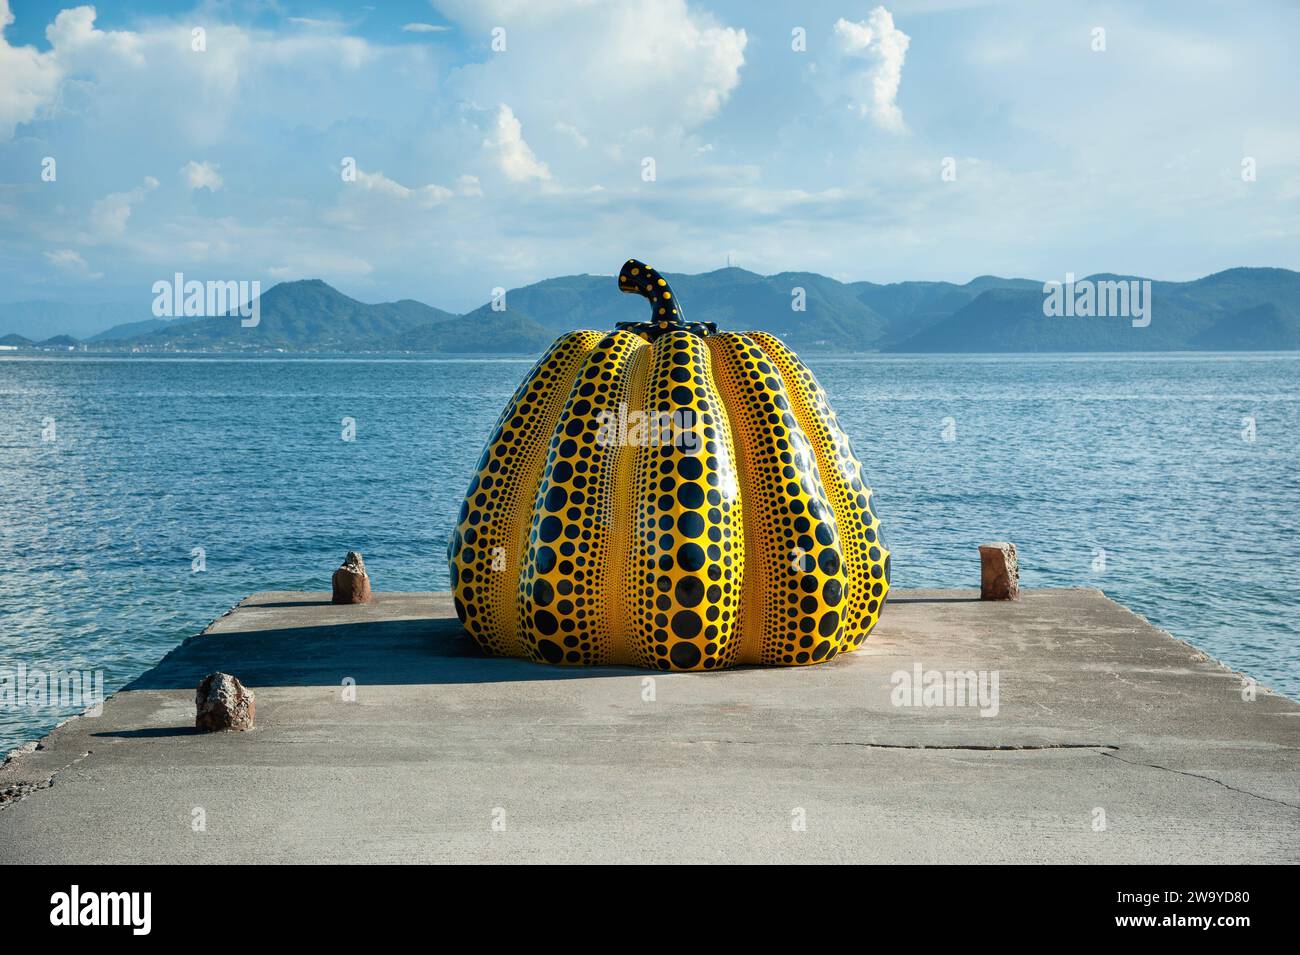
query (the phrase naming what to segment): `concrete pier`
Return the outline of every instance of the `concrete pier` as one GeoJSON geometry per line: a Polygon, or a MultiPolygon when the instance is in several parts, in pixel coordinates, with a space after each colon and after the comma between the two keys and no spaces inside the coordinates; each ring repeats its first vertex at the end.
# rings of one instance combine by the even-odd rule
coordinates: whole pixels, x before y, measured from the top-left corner
{"type": "Polygon", "coordinates": [[[810,862],[1300,862],[1300,705],[1261,688],[1252,702],[1239,676],[1093,590],[1026,590],[1020,602],[980,603],[978,591],[897,591],[865,648],[817,667],[659,675],[634,669],[558,669],[517,660],[482,658],[459,629],[446,594],[376,594],[370,604],[335,606],[329,593],[261,593],[247,599],[106,703],[100,717],[70,720],[0,771],[0,862],[810,862]],[[249,733],[201,734],[194,731],[194,687],[213,669],[232,673],[256,693],[257,727],[249,733]],[[923,690],[948,671],[974,676],[971,706],[923,690]]]}

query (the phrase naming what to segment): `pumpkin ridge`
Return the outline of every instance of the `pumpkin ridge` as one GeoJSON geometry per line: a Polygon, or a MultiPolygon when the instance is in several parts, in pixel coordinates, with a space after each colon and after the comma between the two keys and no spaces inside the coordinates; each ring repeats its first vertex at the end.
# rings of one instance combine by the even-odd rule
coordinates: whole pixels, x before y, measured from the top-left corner
{"type": "MultiPolygon", "coordinates": [[[[497,595],[500,617],[513,638],[516,656],[525,649],[524,634],[518,624],[518,587],[523,568],[523,560],[527,547],[531,513],[515,507],[509,517],[512,533],[509,560],[502,583],[508,579],[514,585],[501,587],[497,595]]],[[[550,428],[539,426],[538,431],[541,436],[552,434],[558,425],[574,377],[589,358],[600,339],[600,333],[590,330],[579,330],[569,334],[579,346],[573,361],[554,377],[551,389],[543,393],[548,402],[546,420],[552,424],[550,428]]],[[[523,488],[522,501],[534,500],[544,472],[549,443],[544,437],[530,448],[530,457],[519,465],[525,474],[523,488]]]]}
{"type": "Polygon", "coordinates": [[[723,333],[710,340],[720,355],[731,421],[738,423],[744,474],[750,479],[744,488],[746,511],[752,519],[746,535],[751,544],[745,563],[753,552],[762,571],[759,582],[747,571],[745,596],[761,597],[761,606],[750,605],[745,624],[761,619],[760,662],[767,665],[806,665],[825,661],[838,654],[844,632],[838,605],[847,582],[832,511],[825,495],[810,442],[791,412],[790,400],[775,368],[749,335],[723,333]]]}
{"type": "Polygon", "coordinates": [[[603,570],[609,563],[611,513],[614,499],[618,445],[615,429],[606,430],[605,424],[618,418],[620,404],[625,404],[631,360],[644,344],[636,335],[617,331],[606,335],[578,368],[553,432],[534,499],[525,553],[521,561],[517,600],[518,624],[525,650],[538,662],[572,665],[610,664],[614,643],[608,624],[610,593],[604,585],[603,570]]]}
{"type": "Polygon", "coordinates": [[[503,408],[485,445],[463,501],[455,528],[448,541],[447,552],[448,566],[454,606],[461,623],[486,653],[505,652],[496,646],[493,636],[481,634],[483,624],[477,620],[479,605],[469,584],[472,578],[462,576],[473,572],[470,567],[461,568],[462,563],[472,564],[476,552],[465,549],[477,543],[481,534],[467,523],[471,502],[480,491],[487,466],[507,424],[513,417],[534,384],[541,371],[563,347],[564,339],[557,339],[534,364],[503,408]],[[465,539],[472,529],[473,539],[465,539]]]}
{"type": "Polygon", "coordinates": [[[849,583],[841,597],[841,616],[845,624],[842,652],[858,648],[874,628],[887,597],[888,583],[883,570],[890,554],[879,537],[879,523],[870,504],[871,492],[863,479],[861,465],[812,371],[781,341],[767,332],[756,332],[751,335],[780,374],[792,404],[792,411],[816,453],[823,488],[834,515],[841,553],[849,583]]]}
{"type": "MultiPolygon", "coordinates": [[[[630,629],[633,617],[632,594],[639,588],[638,569],[632,565],[634,548],[632,538],[637,509],[634,494],[636,483],[638,448],[622,439],[617,449],[614,466],[615,486],[611,536],[610,556],[603,584],[610,596],[606,606],[610,609],[609,631],[614,644],[611,653],[611,662],[652,666],[652,661],[639,659],[639,648],[630,629]]],[[[628,417],[645,409],[645,392],[653,348],[643,342],[637,347],[628,372],[627,411],[628,417]]]]}
{"type": "Polygon", "coordinates": [[[644,665],[666,670],[707,670],[732,665],[740,591],[742,534],[737,529],[735,471],[725,443],[718,442],[718,422],[724,411],[722,400],[709,378],[709,353],[707,340],[684,329],[673,329],[654,339],[646,385],[641,437],[629,436],[629,442],[637,445],[635,482],[632,489],[635,508],[628,575],[631,593],[629,618],[637,657],[644,665]]]}
{"type": "Polygon", "coordinates": [[[763,592],[768,575],[764,561],[751,555],[760,551],[761,529],[754,527],[756,503],[750,481],[750,469],[743,435],[738,432],[741,410],[735,406],[736,398],[726,372],[726,351],[736,334],[727,332],[708,339],[711,367],[724,408],[724,425],[728,432],[730,445],[734,450],[732,458],[738,489],[739,523],[747,549],[744,562],[736,624],[739,636],[735,664],[760,664],[761,658],[763,592]]]}
{"type": "Polygon", "coordinates": [[[721,450],[725,455],[726,467],[720,470],[720,478],[732,487],[731,524],[734,586],[736,591],[729,650],[723,666],[732,667],[743,660],[745,631],[744,603],[746,564],[744,557],[747,542],[745,526],[745,493],[743,487],[744,469],[739,466],[737,446],[730,415],[715,370],[715,355],[712,347],[708,347],[706,339],[708,376],[704,384],[715,398],[714,406],[717,411],[717,428],[721,450]]]}
{"type": "Polygon", "coordinates": [[[486,443],[462,506],[457,526],[449,543],[449,567],[456,610],[468,632],[485,651],[494,655],[521,655],[522,648],[514,605],[528,513],[543,466],[547,443],[570,386],[571,375],[600,338],[599,332],[579,331],[563,334],[537,362],[500,414],[497,425],[486,443]]]}

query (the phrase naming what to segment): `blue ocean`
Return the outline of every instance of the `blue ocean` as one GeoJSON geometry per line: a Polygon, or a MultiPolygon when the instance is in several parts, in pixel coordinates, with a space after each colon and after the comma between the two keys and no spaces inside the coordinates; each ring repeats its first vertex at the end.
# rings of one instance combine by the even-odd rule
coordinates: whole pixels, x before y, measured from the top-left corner
{"type": "MultiPolygon", "coordinates": [[[[445,544],[469,476],[496,416],[531,363],[523,360],[69,358],[0,360],[0,667],[100,670],[111,693],[252,591],[279,589],[324,590],[347,550],[361,550],[376,590],[446,590],[445,544]]],[[[864,466],[890,546],[895,587],[978,586],[980,542],[1008,539],[1020,548],[1024,586],[1094,586],[1214,657],[1283,693],[1300,699],[1300,354],[1093,356],[845,356],[807,354],[864,466]]],[[[45,733],[71,711],[21,706],[0,708],[0,752],[45,733]]]]}

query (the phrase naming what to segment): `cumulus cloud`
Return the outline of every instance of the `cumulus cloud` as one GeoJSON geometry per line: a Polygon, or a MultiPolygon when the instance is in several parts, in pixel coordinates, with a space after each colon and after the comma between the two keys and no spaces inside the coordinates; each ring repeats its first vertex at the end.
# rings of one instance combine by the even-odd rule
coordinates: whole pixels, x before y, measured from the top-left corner
{"type": "Polygon", "coordinates": [[[855,22],[842,18],[834,24],[836,58],[829,71],[843,86],[851,108],[884,129],[899,131],[903,129],[903,119],[897,100],[906,53],[910,42],[909,36],[896,27],[889,11],[882,6],[873,9],[865,21],[855,22]]]}
{"type": "Polygon", "coordinates": [[[191,190],[205,188],[214,193],[223,186],[223,180],[217,171],[217,166],[208,162],[199,162],[191,160],[181,168],[180,172],[191,190]]]}
{"type": "Polygon", "coordinates": [[[526,182],[531,180],[548,181],[552,177],[547,165],[538,159],[522,135],[522,125],[508,105],[501,103],[498,108],[493,132],[484,141],[483,146],[494,158],[502,173],[512,182],[526,182]]]}
{"type": "Polygon", "coordinates": [[[53,53],[43,53],[30,46],[18,47],[11,46],[3,33],[14,20],[8,0],[0,0],[0,142],[12,138],[16,125],[32,120],[53,102],[63,75],[53,53]]]}
{"type": "Polygon", "coordinates": [[[102,31],[95,29],[94,24],[97,14],[94,6],[80,6],[60,11],[52,24],[46,28],[46,35],[54,56],[62,65],[71,66],[77,63],[84,63],[95,56],[107,56],[139,66],[144,65],[145,61],[138,34],[124,31],[102,31]]]}
{"type": "Polygon", "coordinates": [[[503,27],[508,51],[463,68],[453,75],[451,85],[466,101],[481,103],[506,102],[558,142],[573,141],[573,129],[606,152],[611,145],[628,142],[638,128],[649,129],[664,149],[670,141],[718,115],[739,84],[748,38],[744,29],[722,26],[708,12],[688,7],[684,0],[646,0],[616,3],[567,0],[539,3],[516,0],[434,0],[434,5],[468,34],[503,27]]]}
{"type": "MultiPolygon", "coordinates": [[[[43,54],[30,47],[12,47],[0,33],[0,143],[12,137],[17,124],[72,115],[78,123],[111,125],[118,140],[158,138],[158,129],[173,143],[204,148],[230,142],[240,127],[245,129],[270,115],[310,116],[324,125],[338,118],[386,112],[390,97],[376,103],[371,80],[381,75],[390,83],[396,74],[413,94],[436,86],[436,72],[429,69],[434,52],[424,43],[383,47],[340,31],[345,28],[274,33],[221,22],[215,14],[207,24],[203,50],[193,50],[190,18],[157,19],[135,32],[97,29],[95,7],[81,6],[60,11],[45,30],[51,49],[43,54]],[[151,103],[148,112],[137,108],[140,101],[151,103]]],[[[13,22],[8,0],[0,0],[0,26],[13,22]]]]}
{"type": "Polygon", "coordinates": [[[450,27],[443,25],[437,25],[420,22],[413,22],[402,25],[401,29],[403,32],[414,33],[435,33],[449,31],[450,27]]]}

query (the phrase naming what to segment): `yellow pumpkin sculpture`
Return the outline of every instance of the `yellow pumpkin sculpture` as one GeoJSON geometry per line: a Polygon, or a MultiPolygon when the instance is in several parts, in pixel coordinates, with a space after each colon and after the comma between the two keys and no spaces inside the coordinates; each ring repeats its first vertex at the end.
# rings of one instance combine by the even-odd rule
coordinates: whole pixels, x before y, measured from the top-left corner
{"type": "Polygon", "coordinates": [[[534,366],[503,411],[471,482],[447,551],[456,610],[465,628],[487,653],[569,665],[631,664],[663,670],[719,669],[739,664],[799,665],[823,662],[861,645],[879,618],[889,587],[889,558],[858,462],[813,374],[781,341],[766,333],[718,333],[712,323],[688,323],[669,285],[655,270],[629,259],[618,277],[619,290],[650,299],[651,322],[619,324],[614,332],[576,331],[561,336],[534,366]]]}

